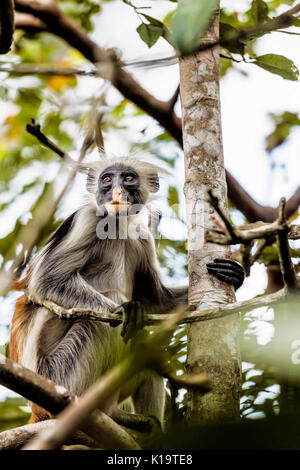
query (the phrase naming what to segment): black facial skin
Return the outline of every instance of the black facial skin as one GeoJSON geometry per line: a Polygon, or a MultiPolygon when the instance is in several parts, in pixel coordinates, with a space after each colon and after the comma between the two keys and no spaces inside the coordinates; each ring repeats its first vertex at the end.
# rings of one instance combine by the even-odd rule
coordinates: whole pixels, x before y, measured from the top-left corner
{"type": "Polygon", "coordinates": [[[115,195],[114,190],[121,189],[120,200],[119,198],[120,203],[129,203],[128,207],[124,206],[124,207],[119,206],[119,208],[116,213],[126,210],[129,212],[131,206],[135,205],[135,212],[137,214],[136,205],[144,205],[146,201],[140,190],[140,180],[139,176],[133,168],[122,165],[115,165],[109,168],[108,168],[99,176],[98,185],[97,202],[99,206],[110,204],[117,207],[118,205],[115,199],[115,195]]]}

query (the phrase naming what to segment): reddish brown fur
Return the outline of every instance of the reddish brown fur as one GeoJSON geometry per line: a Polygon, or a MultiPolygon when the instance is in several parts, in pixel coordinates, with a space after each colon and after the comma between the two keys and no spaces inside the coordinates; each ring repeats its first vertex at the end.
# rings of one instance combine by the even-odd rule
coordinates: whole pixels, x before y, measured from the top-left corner
{"type": "Polygon", "coordinates": [[[30,270],[29,268],[27,275],[22,279],[18,281],[12,281],[9,286],[9,291],[14,291],[12,290],[20,291],[24,291],[24,290],[28,284],[28,282],[30,278],[30,270]]]}
{"type": "Polygon", "coordinates": [[[27,330],[34,311],[31,303],[27,297],[24,295],[17,299],[14,315],[12,320],[11,329],[9,349],[11,359],[21,364],[22,364],[22,353],[24,345],[25,338],[27,337],[27,330]]]}
{"type": "Polygon", "coordinates": [[[44,409],[35,404],[30,402],[30,404],[32,412],[31,417],[29,422],[31,423],[35,423],[41,421],[54,418],[54,415],[52,415],[44,409]]]}
{"type": "MultiPolygon", "coordinates": [[[[24,295],[17,299],[14,315],[11,326],[11,330],[9,350],[11,359],[22,365],[22,354],[25,342],[28,332],[28,327],[31,319],[34,314],[35,308],[27,297],[24,295]]],[[[32,414],[30,419],[30,423],[33,423],[52,418],[53,416],[45,410],[34,403],[30,403],[32,414]]],[[[12,290],[23,290],[24,286],[27,282],[28,278],[24,278],[23,280],[12,283],[12,290]]]]}

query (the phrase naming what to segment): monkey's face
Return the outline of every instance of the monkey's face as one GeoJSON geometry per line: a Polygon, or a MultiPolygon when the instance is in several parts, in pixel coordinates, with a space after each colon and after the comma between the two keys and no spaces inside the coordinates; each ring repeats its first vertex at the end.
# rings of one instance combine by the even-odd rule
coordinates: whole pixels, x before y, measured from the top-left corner
{"type": "Polygon", "coordinates": [[[105,169],[100,175],[98,182],[97,201],[99,208],[104,206],[108,213],[115,214],[129,214],[131,213],[130,209],[134,206],[134,213],[138,213],[141,208],[145,203],[146,199],[142,194],[140,186],[140,179],[138,173],[133,169],[129,167],[121,165],[115,165],[105,169]]]}

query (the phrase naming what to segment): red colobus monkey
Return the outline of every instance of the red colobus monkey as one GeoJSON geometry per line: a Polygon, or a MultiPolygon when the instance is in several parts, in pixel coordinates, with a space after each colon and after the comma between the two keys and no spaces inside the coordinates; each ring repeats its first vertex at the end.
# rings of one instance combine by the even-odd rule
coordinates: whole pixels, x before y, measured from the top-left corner
{"type": "MultiPolygon", "coordinates": [[[[81,307],[96,310],[114,312],[124,303],[130,317],[142,305],[148,313],[166,313],[179,304],[187,302],[187,288],[169,288],[162,283],[153,238],[147,226],[142,222],[140,209],[146,205],[151,195],[159,190],[158,168],[153,164],[135,157],[109,158],[103,157],[100,162],[91,166],[88,173],[87,186],[90,196],[90,202],[67,218],[35,257],[24,279],[14,285],[25,292],[17,301],[11,328],[10,353],[13,360],[63,386],[79,396],[93,383],[123,357],[127,347],[120,334],[121,326],[114,328],[107,324],[84,319],[64,321],[41,305],[43,301],[50,300],[66,308],[81,307]]],[[[130,396],[138,420],[142,422],[151,417],[163,422],[165,392],[162,378],[152,371],[141,374],[129,384],[125,384],[116,396],[112,397],[104,411],[122,423],[126,423],[126,415],[117,405],[130,396]]],[[[233,260],[221,259],[207,265],[208,272],[238,288],[244,280],[244,269],[233,260]]],[[[32,423],[49,418],[49,413],[32,404],[32,423]]]]}

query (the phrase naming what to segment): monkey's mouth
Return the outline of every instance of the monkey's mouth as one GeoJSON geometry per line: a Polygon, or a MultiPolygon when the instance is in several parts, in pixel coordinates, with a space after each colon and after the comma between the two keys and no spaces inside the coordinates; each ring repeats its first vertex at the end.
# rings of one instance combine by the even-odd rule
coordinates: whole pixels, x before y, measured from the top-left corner
{"type": "Polygon", "coordinates": [[[132,204],[128,202],[124,201],[111,201],[105,204],[105,205],[108,211],[121,212],[126,211],[130,208],[132,204]]]}
{"type": "Polygon", "coordinates": [[[122,207],[129,207],[132,205],[128,202],[118,201],[112,201],[108,203],[107,204],[111,206],[122,207]]]}

